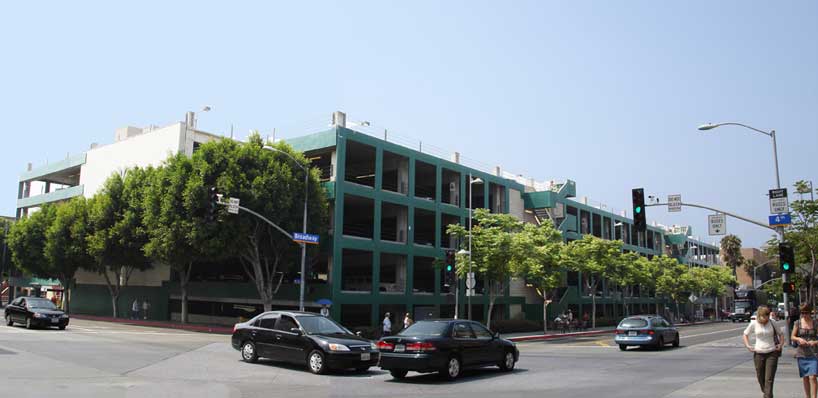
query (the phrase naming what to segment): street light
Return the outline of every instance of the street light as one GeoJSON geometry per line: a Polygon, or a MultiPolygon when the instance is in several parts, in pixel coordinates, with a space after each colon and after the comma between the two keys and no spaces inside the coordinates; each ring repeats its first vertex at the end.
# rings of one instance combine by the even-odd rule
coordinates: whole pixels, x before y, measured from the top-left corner
{"type": "MultiPolygon", "coordinates": [[[[471,256],[472,246],[472,220],[473,210],[472,185],[477,184],[483,184],[483,180],[478,177],[474,178],[470,172],[469,174],[469,239],[468,248],[469,272],[468,276],[472,274],[472,260],[471,256]]],[[[468,309],[468,319],[471,320],[472,318],[472,314],[471,295],[469,295],[467,299],[468,309]]]]}
{"type": "MultiPolygon", "coordinates": [[[[739,126],[766,135],[772,139],[776,182],[776,188],[781,189],[777,150],[776,134],[775,130],[771,130],[768,132],[741,123],[731,122],[726,122],[724,123],[710,123],[698,126],[698,130],[702,131],[706,131],[723,126],[739,126]]],[[[789,318],[789,309],[788,294],[785,292],[783,296],[785,307],[786,317],[789,318]]],[[[776,229],[779,235],[779,240],[784,243],[784,231],[783,227],[777,227],[776,229]]],[[[782,276],[782,282],[787,282],[788,280],[787,273],[782,276]]]]}
{"type": "MultiPolygon", "coordinates": [[[[306,234],[307,230],[308,188],[308,182],[309,172],[308,167],[303,165],[289,153],[268,145],[265,145],[262,149],[285,155],[304,171],[305,196],[304,201],[303,221],[302,232],[306,234]]],[[[306,253],[306,243],[301,242],[301,256],[300,277],[301,281],[300,285],[299,302],[299,310],[303,312],[305,308],[304,302],[305,298],[305,287],[307,279],[305,263],[306,253]]]]}

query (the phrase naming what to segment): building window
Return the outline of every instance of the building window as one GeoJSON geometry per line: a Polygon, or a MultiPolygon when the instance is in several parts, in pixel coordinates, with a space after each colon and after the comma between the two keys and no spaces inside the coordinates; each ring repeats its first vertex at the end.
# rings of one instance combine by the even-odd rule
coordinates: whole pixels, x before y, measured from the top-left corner
{"type": "Polygon", "coordinates": [[[374,202],[372,199],[351,195],[344,195],[344,202],[343,235],[348,236],[372,239],[374,231],[374,202]]]}
{"type": "Polygon", "coordinates": [[[647,231],[647,248],[650,249],[654,249],[654,232],[652,231],[647,231]]]}
{"type": "Polygon", "coordinates": [[[574,225],[568,225],[568,231],[575,232],[575,233],[579,231],[577,225],[578,221],[579,221],[577,208],[572,206],[567,206],[567,214],[570,215],[574,216],[574,225]]]}
{"type": "Polygon", "coordinates": [[[346,152],[345,175],[345,180],[352,183],[373,187],[375,184],[375,163],[376,157],[375,152],[375,148],[369,145],[356,142],[351,140],[347,140],[346,152]]]}
{"type": "Polygon", "coordinates": [[[409,173],[408,158],[388,151],[383,151],[383,164],[382,189],[385,190],[402,194],[408,194],[408,189],[409,173]]]}
{"type": "Polygon", "coordinates": [[[413,267],[413,293],[434,293],[435,289],[435,275],[434,258],[426,257],[415,257],[413,267]]]}
{"type": "Polygon", "coordinates": [[[389,254],[385,253],[381,255],[379,292],[385,293],[404,294],[406,283],[407,259],[405,255],[389,254]]]}
{"type": "Polygon", "coordinates": [[[593,235],[600,238],[602,237],[602,227],[601,218],[599,214],[594,213],[593,215],[592,213],[592,225],[593,235]]]}
{"type": "Polygon", "coordinates": [[[434,201],[436,198],[436,169],[434,165],[422,161],[416,160],[415,163],[415,197],[434,201]]]}
{"type": "Polygon", "coordinates": [[[505,187],[494,183],[489,183],[489,209],[492,213],[499,214],[504,212],[505,200],[505,187]]]}
{"type": "Polygon", "coordinates": [[[456,243],[454,235],[450,235],[446,233],[448,226],[452,224],[460,224],[460,217],[443,213],[441,215],[441,227],[440,225],[441,233],[441,248],[456,248],[456,243]]]}
{"type": "Polygon", "coordinates": [[[341,323],[352,330],[354,332],[358,329],[363,328],[367,328],[371,325],[372,319],[372,306],[368,304],[343,304],[341,307],[341,323]]]}
{"type": "Polygon", "coordinates": [[[414,219],[414,243],[418,245],[431,246],[435,246],[435,233],[436,229],[435,222],[435,214],[434,212],[418,208],[415,208],[414,219]]]}
{"type": "Polygon", "coordinates": [[[602,230],[602,238],[605,239],[611,239],[611,219],[607,217],[603,217],[602,230]]]}
{"type": "Polygon", "coordinates": [[[442,203],[460,207],[460,202],[461,194],[460,190],[461,186],[461,177],[460,173],[447,169],[443,168],[442,173],[441,199],[442,203]]]}
{"type": "MultiPolygon", "coordinates": [[[[486,206],[484,187],[485,182],[474,182],[471,185],[471,191],[469,191],[469,186],[467,180],[467,190],[466,194],[472,196],[469,205],[469,209],[485,208],[486,206]]],[[[473,177],[473,181],[477,178],[478,177],[473,177]]]]}
{"type": "Polygon", "coordinates": [[[324,149],[324,150],[305,153],[306,158],[309,160],[311,169],[312,168],[318,169],[320,173],[320,182],[330,181],[334,175],[334,171],[332,161],[334,151],[334,147],[328,150],[324,149]]]}
{"type": "Polygon", "coordinates": [[[582,235],[589,234],[590,232],[590,212],[581,209],[580,214],[580,232],[582,235]]]}
{"type": "Polygon", "coordinates": [[[402,243],[406,243],[408,228],[408,208],[405,206],[382,201],[381,228],[381,240],[402,243]]]}
{"type": "Polygon", "coordinates": [[[342,277],[342,290],[356,292],[371,292],[372,288],[372,252],[348,249],[343,249],[342,254],[342,265],[341,269],[342,277]]]}
{"type": "Polygon", "coordinates": [[[623,222],[621,227],[623,232],[623,237],[624,241],[622,241],[626,244],[632,244],[631,239],[631,225],[623,222]]]}

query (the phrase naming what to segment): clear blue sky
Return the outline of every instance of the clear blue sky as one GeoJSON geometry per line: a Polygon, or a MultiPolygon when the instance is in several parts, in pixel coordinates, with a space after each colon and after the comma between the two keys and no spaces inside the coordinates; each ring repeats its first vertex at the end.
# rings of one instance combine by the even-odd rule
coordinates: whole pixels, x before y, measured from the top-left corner
{"type": "MultiPolygon", "coordinates": [[[[722,128],[708,134],[695,131],[704,122],[738,121],[778,132],[782,182],[789,186],[798,179],[818,180],[818,2],[715,1],[665,2],[646,1],[542,2],[376,2],[282,2],[278,5],[237,5],[233,2],[99,2],[95,4],[10,2],[0,12],[0,135],[3,149],[0,173],[0,215],[14,214],[18,176],[28,162],[42,163],[86,150],[91,142],[110,143],[118,126],[164,124],[183,119],[185,111],[211,105],[214,109],[200,118],[201,129],[224,133],[232,123],[241,138],[251,129],[278,130],[284,137],[325,127],[333,110],[344,110],[351,120],[367,120],[398,133],[542,180],[571,178],[577,182],[578,194],[620,209],[629,207],[631,187],[644,187],[647,194],[681,193],[686,201],[710,204],[761,220],[768,216],[766,193],[774,184],[770,139],[740,128],[722,128]]],[[[648,220],[693,225],[696,234],[706,238],[706,212],[689,209],[670,215],[663,209],[649,208],[648,220]]],[[[753,247],[770,237],[769,231],[728,219],[728,229],[753,247]]]]}

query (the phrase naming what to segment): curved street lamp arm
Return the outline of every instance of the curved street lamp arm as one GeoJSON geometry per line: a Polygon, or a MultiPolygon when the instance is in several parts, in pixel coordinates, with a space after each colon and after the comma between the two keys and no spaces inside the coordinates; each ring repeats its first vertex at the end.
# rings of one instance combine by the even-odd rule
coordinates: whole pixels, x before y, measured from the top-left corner
{"type": "Polygon", "coordinates": [[[761,130],[745,124],[734,122],[727,122],[723,123],[718,123],[712,126],[715,127],[726,126],[730,125],[735,126],[739,126],[758,132],[771,137],[773,133],[761,130]]]}

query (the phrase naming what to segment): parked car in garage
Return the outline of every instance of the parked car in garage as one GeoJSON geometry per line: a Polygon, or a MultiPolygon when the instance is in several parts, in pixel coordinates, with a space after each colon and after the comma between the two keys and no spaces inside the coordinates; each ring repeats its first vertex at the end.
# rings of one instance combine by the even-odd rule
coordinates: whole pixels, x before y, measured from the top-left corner
{"type": "Polygon", "coordinates": [[[381,354],[380,368],[390,371],[393,378],[402,379],[411,371],[423,373],[438,372],[447,379],[454,379],[461,375],[462,369],[492,366],[497,366],[504,371],[512,371],[519,358],[519,351],[513,342],[500,338],[498,334],[490,331],[480,323],[463,320],[426,320],[417,322],[396,335],[381,339],[377,344],[381,354]]]}
{"type": "Polygon", "coordinates": [[[44,298],[38,297],[18,297],[5,307],[4,315],[7,326],[11,326],[16,322],[24,325],[29,329],[36,327],[57,327],[61,330],[65,329],[69,322],[69,316],[60,310],[50,301],[44,298]]]}
{"type": "Polygon", "coordinates": [[[633,316],[623,319],[616,328],[614,342],[619,345],[620,350],[625,350],[630,346],[650,346],[661,349],[667,344],[671,344],[675,347],[678,347],[680,343],[680,336],[678,330],[668,321],[661,316],[651,315],[644,315],[642,316],[633,316]]]}
{"type": "Polygon", "coordinates": [[[246,322],[239,323],[234,326],[231,342],[233,347],[241,352],[242,359],[247,362],[256,362],[260,357],[303,365],[316,374],[322,374],[331,369],[340,369],[353,368],[362,372],[377,364],[379,359],[379,353],[374,342],[358,336],[334,321],[318,314],[303,312],[271,311],[257,316],[246,322]]]}

